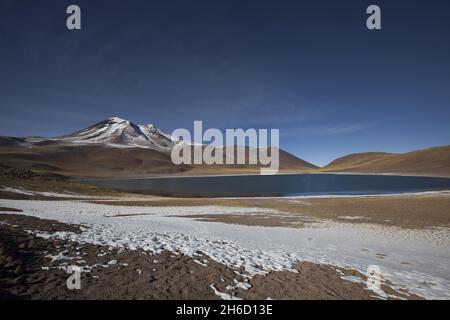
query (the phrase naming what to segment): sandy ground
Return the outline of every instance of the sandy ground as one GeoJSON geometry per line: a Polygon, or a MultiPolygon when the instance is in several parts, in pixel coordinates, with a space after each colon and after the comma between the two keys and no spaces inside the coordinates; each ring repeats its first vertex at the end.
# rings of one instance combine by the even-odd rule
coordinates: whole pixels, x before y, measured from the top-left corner
{"type": "Polygon", "coordinates": [[[123,200],[111,201],[94,201],[98,203],[106,203],[114,205],[153,206],[172,206],[176,205],[185,206],[217,205],[264,208],[278,210],[287,214],[283,217],[272,217],[268,220],[254,219],[250,221],[242,217],[237,217],[230,216],[226,218],[209,216],[198,216],[198,218],[231,223],[240,223],[250,225],[275,226],[287,226],[298,227],[306,219],[310,218],[327,219],[357,223],[369,223],[410,228],[450,227],[450,192],[445,192],[397,195],[363,196],[348,196],[277,198],[205,199],[153,198],[148,200],[130,201],[123,200]]]}
{"type": "MultiPolygon", "coordinates": [[[[304,262],[296,265],[297,272],[273,272],[264,276],[259,276],[249,279],[241,275],[242,270],[233,270],[204,256],[199,255],[196,259],[179,254],[168,252],[151,255],[141,250],[129,251],[67,241],[38,238],[25,230],[37,230],[51,232],[66,231],[81,232],[80,227],[37,218],[13,214],[0,214],[0,298],[5,299],[219,299],[224,297],[247,299],[376,299],[374,293],[366,289],[364,284],[342,279],[342,275],[365,277],[357,271],[304,262]],[[66,284],[67,278],[71,275],[65,271],[70,264],[82,267],[80,290],[68,290],[66,284]]],[[[416,299],[421,297],[396,292],[387,286],[382,289],[403,298],[416,299]]]]}

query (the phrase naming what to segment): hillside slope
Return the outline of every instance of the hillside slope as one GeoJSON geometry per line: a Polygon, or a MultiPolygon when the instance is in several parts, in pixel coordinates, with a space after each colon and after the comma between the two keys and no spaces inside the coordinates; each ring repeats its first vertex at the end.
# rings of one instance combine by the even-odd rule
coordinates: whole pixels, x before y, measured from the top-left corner
{"type": "Polygon", "coordinates": [[[412,174],[427,175],[446,176],[450,176],[450,146],[443,146],[409,152],[402,154],[380,153],[367,153],[353,154],[336,159],[319,171],[325,172],[350,172],[373,173],[389,173],[412,174]]]}

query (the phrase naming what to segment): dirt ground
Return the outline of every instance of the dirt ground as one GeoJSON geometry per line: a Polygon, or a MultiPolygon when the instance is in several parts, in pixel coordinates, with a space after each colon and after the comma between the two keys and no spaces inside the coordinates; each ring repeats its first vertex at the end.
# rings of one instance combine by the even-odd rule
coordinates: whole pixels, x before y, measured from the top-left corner
{"type": "Polygon", "coordinates": [[[450,193],[437,194],[431,193],[429,194],[417,194],[346,197],[328,197],[282,198],[202,199],[156,198],[139,201],[94,201],[98,203],[105,203],[113,205],[146,206],[186,206],[215,205],[273,209],[282,212],[282,216],[274,217],[270,220],[254,218],[250,221],[244,217],[200,216],[196,218],[214,221],[252,225],[297,227],[310,218],[325,219],[330,219],[335,221],[357,223],[369,223],[407,228],[450,227],[450,193]],[[297,223],[291,225],[292,221],[297,223]]]}
{"type": "MultiPolygon", "coordinates": [[[[249,299],[376,299],[376,295],[371,291],[367,290],[363,282],[359,283],[343,280],[341,276],[346,275],[357,276],[364,280],[365,276],[354,270],[338,269],[331,266],[303,262],[296,265],[297,272],[272,272],[264,276],[256,276],[250,279],[244,275],[244,270],[233,270],[202,255],[191,257],[168,252],[152,255],[141,250],[131,251],[123,251],[102,246],[57,240],[50,240],[36,236],[26,230],[36,230],[50,232],[64,231],[69,232],[82,232],[78,226],[11,213],[0,215],[0,299],[219,299],[214,290],[236,298],[249,299]],[[69,265],[80,266],[85,272],[81,272],[81,290],[69,290],[66,285],[67,278],[71,275],[65,271],[69,265]]],[[[395,291],[386,285],[382,285],[385,292],[409,299],[419,299],[419,297],[395,291]]]]}

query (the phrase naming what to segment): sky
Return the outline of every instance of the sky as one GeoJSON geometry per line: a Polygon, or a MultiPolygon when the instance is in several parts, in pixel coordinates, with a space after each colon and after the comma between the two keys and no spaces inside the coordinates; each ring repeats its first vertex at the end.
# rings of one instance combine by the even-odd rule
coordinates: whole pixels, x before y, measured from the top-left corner
{"type": "Polygon", "coordinates": [[[0,136],[56,136],[73,132],[112,116],[117,116],[141,124],[151,123],[169,133],[178,128],[193,129],[193,120],[202,120],[204,128],[279,128],[281,148],[317,165],[324,165],[336,158],[351,153],[372,151],[399,152],[450,144],[450,2],[446,0],[374,0],[316,1],[286,0],[129,0],[70,0],[0,0],[0,136]],[[366,29],[366,8],[373,3],[381,7],[382,31],[366,29]],[[81,30],[71,31],[66,28],[66,7],[75,3],[81,7],[81,30]]]}

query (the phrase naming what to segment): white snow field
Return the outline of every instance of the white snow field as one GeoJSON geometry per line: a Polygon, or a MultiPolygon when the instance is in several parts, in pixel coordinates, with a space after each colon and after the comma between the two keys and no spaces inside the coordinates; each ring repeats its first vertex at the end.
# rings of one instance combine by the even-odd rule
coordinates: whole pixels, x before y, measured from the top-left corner
{"type": "MultiPolygon", "coordinates": [[[[48,201],[8,200],[0,199],[0,207],[14,208],[22,210],[23,214],[73,224],[81,224],[87,227],[79,234],[69,232],[45,233],[36,233],[42,237],[51,237],[132,250],[140,248],[155,253],[167,250],[192,256],[202,253],[214,260],[231,267],[244,267],[249,275],[262,274],[272,270],[292,270],[293,264],[299,261],[306,261],[356,269],[365,274],[368,267],[374,264],[380,268],[382,278],[390,280],[397,289],[401,288],[429,299],[450,299],[450,230],[446,228],[437,228],[416,230],[362,223],[336,222],[321,220],[301,228],[258,227],[199,221],[182,216],[185,215],[218,214],[284,214],[270,209],[210,206],[168,207],[136,207],[94,204],[82,201],[48,201]]],[[[346,280],[361,281],[363,279],[354,278],[346,280]]],[[[383,293],[376,292],[383,297],[387,297],[383,293]]]]}

